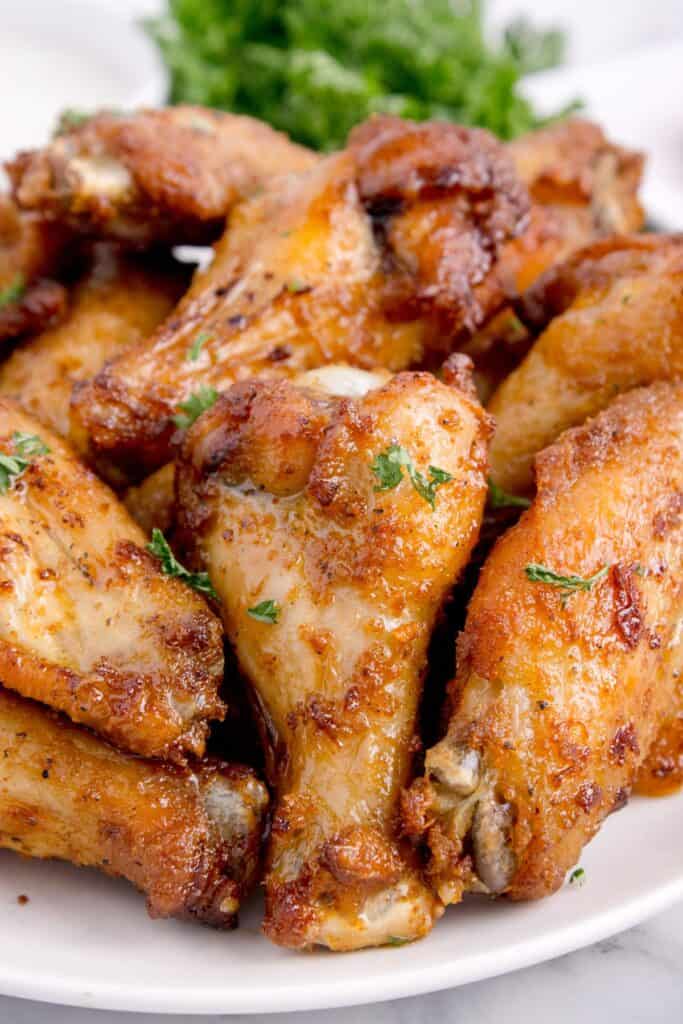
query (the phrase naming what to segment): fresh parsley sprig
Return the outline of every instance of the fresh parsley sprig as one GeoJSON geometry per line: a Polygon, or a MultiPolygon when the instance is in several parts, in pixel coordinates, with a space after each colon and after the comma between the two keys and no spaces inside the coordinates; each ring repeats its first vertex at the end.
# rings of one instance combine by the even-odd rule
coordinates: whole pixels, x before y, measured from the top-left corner
{"type": "Polygon", "coordinates": [[[172,418],[175,425],[180,429],[185,430],[189,429],[199,417],[204,412],[214,404],[218,396],[218,392],[214,388],[202,385],[198,391],[190,396],[185,402],[179,403],[179,409],[183,411],[172,418]]]}
{"type": "Polygon", "coordinates": [[[13,435],[13,441],[16,449],[21,457],[29,459],[49,454],[50,449],[38,435],[15,431],[13,435]]]}
{"type": "Polygon", "coordinates": [[[271,599],[267,599],[252,607],[246,610],[248,615],[257,621],[275,625],[279,620],[281,609],[278,602],[271,599]]]}
{"type": "Polygon", "coordinates": [[[195,590],[219,601],[219,597],[212,584],[207,572],[189,572],[175,557],[161,529],[153,528],[151,541],[147,546],[147,550],[160,561],[162,572],[166,575],[177,578],[195,590]]]}
{"type": "Polygon", "coordinates": [[[402,481],[405,469],[414,488],[421,497],[434,509],[438,488],[453,480],[452,474],[432,465],[428,467],[429,479],[417,470],[409,453],[400,445],[392,444],[383,452],[377,455],[371,465],[371,470],[379,482],[374,489],[377,493],[393,489],[402,481]]]}
{"type": "Polygon", "coordinates": [[[528,563],[525,568],[525,573],[530,581],[548,584],[560,589],[560,595],[563,606],[572,594],[579,591],[590,591],[594,585],[608,573],[610,566],[605,566],[589,577],[583,577],[576,575],[562,575],[543,565],[536,563],[528,563]]]}
{"type": "Polygon", "coordinates": [[[23,474],[35,457],[48,454],[50,450],[39,436],[17,431],[11,436],[17,454],[9,454],[0,452],[0,494],[6,494],[14,482],[23,474]]]}
{"type": "Polygon", "coordinates": [[[507,492],[496,484],[490,477],[488,483],[489,492],[488,497],[490,507],[494,509],[509,508],[515,507],[525,509],[531,506],[531,502],[528,498],[511,494],[507,492]]]}

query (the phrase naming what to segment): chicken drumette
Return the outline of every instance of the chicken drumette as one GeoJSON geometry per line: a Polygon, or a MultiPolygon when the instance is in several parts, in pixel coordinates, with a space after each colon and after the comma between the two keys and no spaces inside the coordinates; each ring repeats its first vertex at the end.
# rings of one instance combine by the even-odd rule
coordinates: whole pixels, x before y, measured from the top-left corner
{"type": "Polygon", "coordinates": [[[277,794],[266,876],[266,933],[277,943],[297,948],[320,944],[343,949],[416,938],[428,931],[440,910],[401,839],[397,821],[399,794],[410,773],[418,707],[429,639],[443,601],[467,561],[479,529],[485,495],[487,418],[468,390],[467,367],[455,356],[442,383],[426,373],[378,374],[336,365],[304,375],[295,382],[251,381],[233,386],[191,429],[184,444],[177,474],[182,536],[207,568],[219,594],[225,627],[255,694],[270,755],[270,775],[277,794]]]}

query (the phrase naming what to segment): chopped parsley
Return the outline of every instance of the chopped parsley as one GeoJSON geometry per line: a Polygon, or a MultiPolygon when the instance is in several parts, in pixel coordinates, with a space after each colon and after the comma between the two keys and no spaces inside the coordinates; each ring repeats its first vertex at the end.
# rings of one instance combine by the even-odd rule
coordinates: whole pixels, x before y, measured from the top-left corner
{"type": "Polygon", "coordinates": [[[586,874],[584,869],[582,867],[578,867],[573,870],[570,876],[569,881],[570,884],[578,885],[582,885],[585,881],[586,874]]]}
{"type": "Polygon", "coordinates": [[[310,286],[296,277],[287,283],[287,290],[293,294],[299,294],[310,290],[310,286]]]}
{"type": "Polygon", "coordinates": [[[247,614],[257,621],[275,625],[279,620],[281,608],[278,602],[270,599],[263,601],[251,608],[247,609],[247,614]]]}
{"type": "Polygon", "coordinates": [[[160,560],[162,572],[168,576],[177,578],[195,590],[219,601],[219,598],[211,582],[207,572],[189,572],[175,557],[161,529],[155,528],[152,531],[152,540],[147,546],[147,550],[153,555],[160,560]]]}
{"type": "Polygon", "coordinates": [[[187,358],[190,361],[197,361],[200,355],[203,345],[211,339],[211,335],[206,332],[200,332],[195,339],[188,351],[187,358]]]}
{"type": "Polygon", "coordinates": [[[25,277],[19,272],[8,285],[0,290],[0,309],[5,307],[20,300],[25,292],[25,277]]]}
{"type": "Polygon", "coordinates": [[[410,939],[392,935],[387,938],[387,943],[392,946],[401,946],[406,944],[410,942],[410,939]]]}
{"type": "Polygon", "coordinates": [[[16,479],[23,474],[35,457],[49,453],[49,449],[39,436],[16,431],[12,438],[17,454],[11,455],[0,452],[0,494],[6,494],[16,479]]]}
{"type": "Polygon", "coordinates": [[[605,566],[590,577],[583,577],[576,575],[561,575],[545,566],[535,563],[530,563],[525,568],[525,572],[529,580],[533,582],[541,582],[559,588],[563,606],[571,595],[578,591],[588,591],[601,579],[606,575],[610,567],[605,566]]]}
{"type": "Polygon", "coordinates": [[[434,509],[437,489],[452,480],[452,475],[440,468],[431,465],[428,467],[429,479],[417,470],[408,452],[400,445],[392,444],[385,451],[376,456],[371,465],[371,470],[379,482],[374,489],[377,493],[393,489],[399,485],[403,478],[405,469],[414,488],[421,497],[434,509]]]}
{"type": "Polygon", "coordinates": [[[211,407],[215,402],[218,396],[217,391],[213,388],[202,385],[199,391],[193,394],[184,402],[179,403],[179,409],[183,411],[173,417],[174,424],[180,429],[187,430],[197,420],[200,415],[211,407]]]}
{"type": "Polygon", "coordinates": [[[67,108],[60,113],[54,135],[57,136],[73,131],[92,118],[93,114],[73,108],[67,108]]]}
{"type": "Polygon", "coordinates": [[[492,508],[496,509],[512,507],[525,508],[530,507],[531,501],[527,498],[510,494],[496,484],[490,477],[488,481],[489,493],[489,503],[492,508]]]}

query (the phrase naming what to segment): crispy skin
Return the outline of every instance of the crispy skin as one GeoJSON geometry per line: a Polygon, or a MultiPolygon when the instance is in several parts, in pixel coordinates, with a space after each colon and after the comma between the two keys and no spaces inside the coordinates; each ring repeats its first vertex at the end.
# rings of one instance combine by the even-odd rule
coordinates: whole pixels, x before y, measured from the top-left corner
{"type": "Polygon", "coordinates": [[[106,486],[76,460],[68,446],[5,398],[0,401],[0,452],[16,454],[15,431],[39,435],[50,448],[50,454],[36,458],[0,499],[0,680],[8,687],[66,713],[74,721],[84,723],[122,747],[141,754],[182,759],[185,753],[202,754],[210,718],[222,717],[224,709],[218,693],[222,680],[223,661],[221,625],[198,594],[161,572],[159,561],[146,552],[146,538],[106,486]]]}
{"type": "Polygon", "coordinates": [[[57,858],[100,869],[109,875],[126,878],[146,895],[150,916],[193,918],[223,929],[234,925],[240,899],[255,880],[267,793],[249,769],[212,760],[183,769],[125,754],[53,712],[0,688],[0,846],[34,857],[57,858]]]}
{"type": "Polygon", "coordinates": [[[202,385],[224,390],[237,380],[258,376],[282,378],[332,362],[348,362],[367,369],[383,367],[393,370],[442,357],[462,331],[474,327],[501,298],[494,271],[497,249],[523,225],[527,199],[501,146],[487,133],[446,124],[418,125],[392,118],[378,118],[359,128],[345,151],[327,158],[305,177],[284,181],[238,208],[208,270],[199,274],[175,312],[149,340],[110,363],[74,396],[73,421],[79,447],[113,483],[133,482],[169,460],[177,406],[202,385]],[[200,357],[194,361],[187,356],[199,333],[205,335],[200,357]]]}
{"type": "Polygon", "coordinates": [[[488,406],[498,425],[491,450],[491,473],[496,483],[512,493],[529,493],[533,488],[533,455],[554,441],[564,429],[577,425],[606,406],[616,394],[638,386],[683,375],[683,236],[649,236],[618,237],[594,244],[543,276],[524,296],[519,307],[521,316],[540,335],[519,367],[503,383],[488,406]]]}
{"type": "Polygon", "coordinates": [[[116,246],[104,243],[96,246],[86,274],[76,285],[71,296],[68,313],[61,323],[20,346],[0,368],[0,393],[17,398],[25,409],[47,426],[64,436],[68,434],[71,391],[75,382],[92,377],[109,358],[141,341],[164,319],[187,286],[187,272],[181,265],[123,255],[116,246]]]}
{"type": "Polygon", "coordinates": [[[399,795],[411,769],[416,719],[430,636],[443,600],[466,563],[477,535],[484,504],[488,422],[475,399],[425,373],[402,373],[380,386],[385,376],[329,366],[293,383],[256,381],[235,385],[188,433],[177,472],[181,524],[190,543],[208,567],[222,600],[224,624],[262,712],[270,754],[270,776],[277,793],[266,879],[266,934],[275,942],[295,949],[320,944],[341,950],[381,944],[394,938],[415,939],[427,932],[440,912],[396,830],[399,795]],[[393,489],[378,493],[370,463],[392,443],[404,446],[424,474],[432,463],[454,475],[437,492],[434,511],[406,479],[393,489]],[[273,624],[256,621],[247,611],[266,599],[280,603],[280,619],[273,624]]]}
{"type": "MultiPolygon", "coordinates": [[[[507,146],[521,180],[528,188],[533,201],[528,228],[519,238],[508,243],[501,256],[500,273],[506,291],[512,296],[529,288],[543,272],[594,240],[612,235],[639,231],[645,219],[638,195],[643,169],[643,155],[611,144],[597,124],[574,118],[522,136],[507,146]]],[[[463,347],[475,359],[480,389],[485,397],[522,358],[529,346],[529,336],[510,308],[496,316],[463,347]]]]}
{"type": "Polygon", "coordinates": [[[667,795],[680,789],[683,785],[683,645],[679,644],[678,661],[673,670],[676,681],[674,695],[664,717],[660,731],[638,775],[634,789],[636,793],[652,796],[667,795]]]}
{"type": "Polygon", "coordinates": [[[174,524],[175,480],[175,463],[168,463],[152,474],[139,485],[128,488],[123,497],[123,502],[130,514],[146,533],[150,533],[155,526],[166,533],[172,529],[174,524]]]}
{"type": "Polygon", "coordinates": [[[537,458],[538,494],[532,506],[494,548],[483,569],[458,646],[458,672],[449,694],[453,710],[446,738],[426,754],[426,776],[415,783],[403,802],[407,826],[414,837],[426,832],[433,883],[444,902],[456,902],[464,889],[483,888],[519,899],[540,897],[555,891],[608,814],[624,803],[674,698],[681,658],[680,630],[683,619],[683,383],[634,390],[581,427],[569,431],[537,458]],[[607,565],[610,571],[586,591],[576,591],[564,600],[558,587],[528,579],[524,569],[529,563],[540,563],[559,573],[589,577],[607,565]]]}
{"type": "Polygon", "coordinates": [[[23,152],[6,165],[16,200],[23,209],[35,210],[75,230],[99,238],[106,237],[136,245],[209,243],[219,235],[228,211],[237,201],[261,187],[273,175],[305,170],[316,162],[317,156],[256,119],[191,106],[141,110],[125,117],[104,111],[54,138],[45,149],[23,152]]]}
{"type": "Polygon", "coordinates": [[[50,324],[58,321],[65,313],[67,298],[63,286],[44,277],[56,270],[63,253],[65,243],[62,231],[39,217],[31,214],[22,214],[8,196],[0,194],[0,291],[15,284],[23,285],[23,290],[17,300],[3,305],[0,309],[0,342],[44,329],[50,324]]]}

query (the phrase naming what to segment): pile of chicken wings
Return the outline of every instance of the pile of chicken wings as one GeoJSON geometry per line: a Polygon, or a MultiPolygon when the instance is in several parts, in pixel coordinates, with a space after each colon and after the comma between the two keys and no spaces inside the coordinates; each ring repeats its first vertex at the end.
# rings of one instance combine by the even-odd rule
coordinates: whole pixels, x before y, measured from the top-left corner
{"type": "Polygon", "coordinates": [[[644,162],[585,120],[567,120],[504,145],[484,130],[380,116],[354,129],[343,151],[320,157],[255,120],[191,106],[65,121],[45,149],[20,154],[6,166],[12,190],[0,202],[0,845],[28,856],[61,858],[127,879],[145,894],[150,913],[233,927],[242,899],[260,882],[265,890],[264,934],[283,947],[346,949],[416,940],[469,891],[526,900],[554,893],[607,816],[625,804],[631,792],[668,793],[683,779],[683,237],[645,234],[637,193],[644,162]],[[199,269],[174,257],[177,246],[213,246],[199,269]]]}

